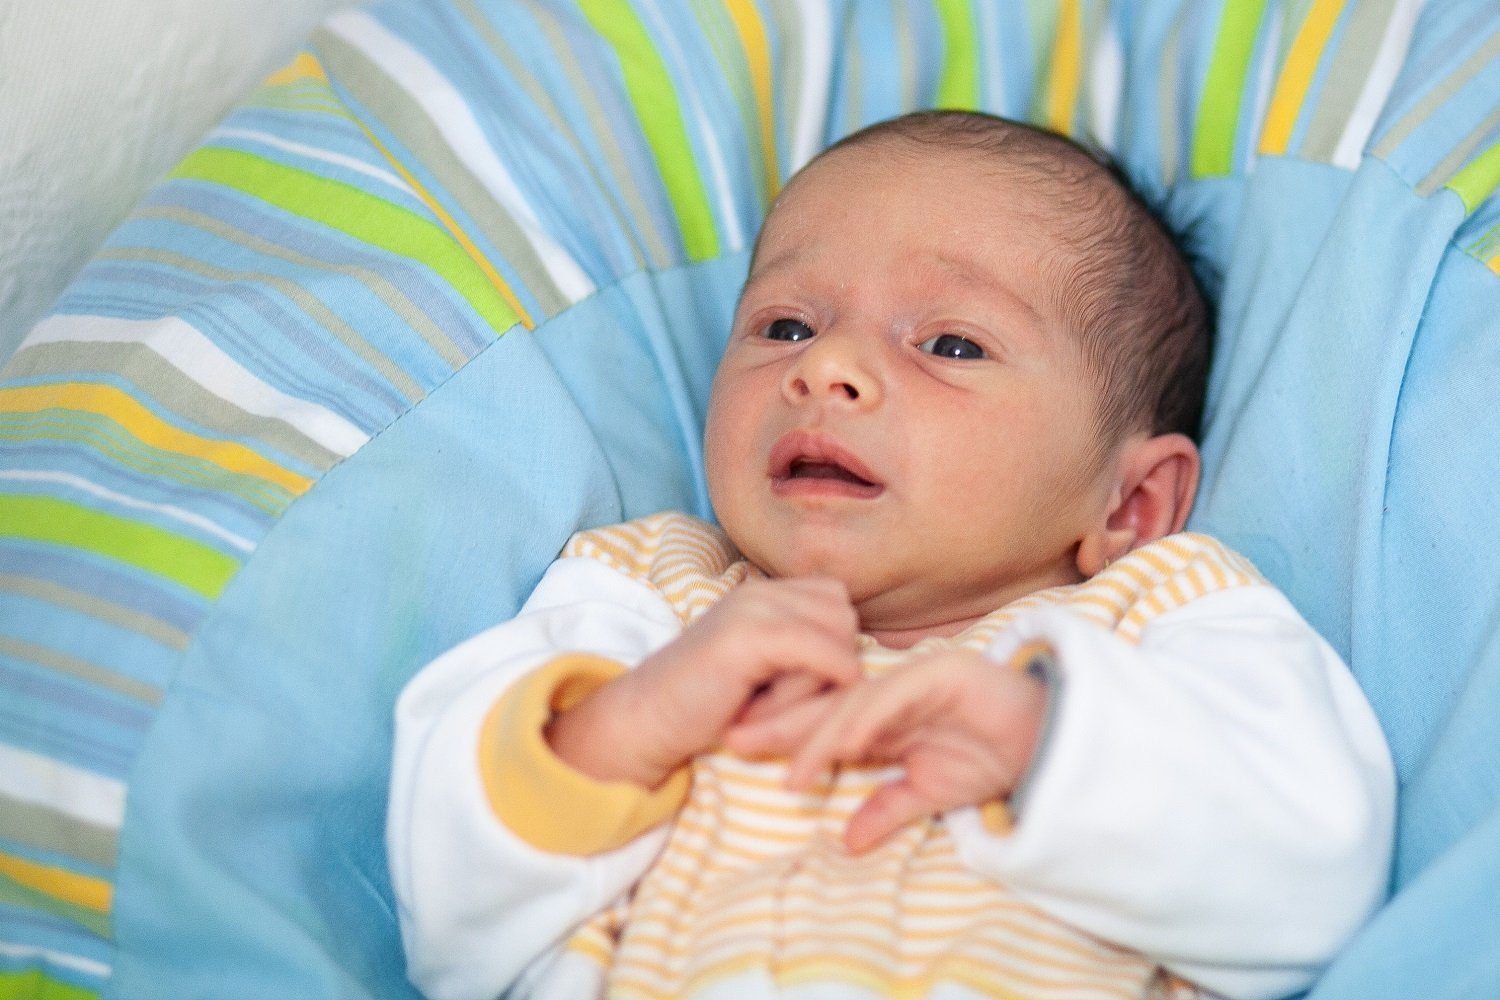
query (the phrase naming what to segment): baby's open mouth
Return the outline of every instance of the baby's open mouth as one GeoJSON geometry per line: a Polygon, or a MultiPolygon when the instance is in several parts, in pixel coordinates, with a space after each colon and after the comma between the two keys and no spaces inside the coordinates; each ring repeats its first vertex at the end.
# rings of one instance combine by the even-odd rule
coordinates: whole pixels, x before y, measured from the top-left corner
{"type": "Polygon", "coordinates": [[[884,492],[884,486],[856,454],[830,435],[818,431],[800,430],[788,433],[777,442],[771,453],[768,470],[775,490],[785,496],[874,498],[884,492]]]}
{"type": "Polygon", "coordinates": [[[807,459],[795,459],[789,466],[785,478],[790,479],[821,479],[841,481],[863,487],[876,487],[876,484],[835,462],[819,461],[807,459]]]}

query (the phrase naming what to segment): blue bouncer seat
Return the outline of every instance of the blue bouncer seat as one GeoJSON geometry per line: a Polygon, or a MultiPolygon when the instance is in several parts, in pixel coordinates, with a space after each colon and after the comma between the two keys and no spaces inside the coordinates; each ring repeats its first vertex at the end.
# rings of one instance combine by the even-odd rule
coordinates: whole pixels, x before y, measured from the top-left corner
{"type": "Polygon", "coordinates": [[[1187,239],[1219,307],[1220,331],[1204,444],[1206,475],[1194,522],[1248,554],[1347,658],[1385,725],[1402,782],[1392,897],[1312,990],[1316,1000],[1500,998],[1500,405],[1500,9],[1490,0],[902,0],[392,0],[338,14],[143,200],[0,370],[0,998],[406,997],[407,986],[382,841],[394,696],[418,667],[449,646],[510,615],[572,531],[672,507],[707,515],[698,442],[708,386],[758,224],[782,182],[821,148],[857,127],[919,106],[978,107],[1043,123],[1108,148],[1187,239]]]}

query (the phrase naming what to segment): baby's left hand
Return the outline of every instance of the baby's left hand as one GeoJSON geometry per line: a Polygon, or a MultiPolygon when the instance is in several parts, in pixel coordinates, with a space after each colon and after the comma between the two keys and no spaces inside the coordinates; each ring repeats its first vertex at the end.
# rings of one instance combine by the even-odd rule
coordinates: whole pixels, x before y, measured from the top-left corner
{"type": "Polygon", "coordinates": [[[905,775],[880,787],[852,816],[843,838],[851,853],[865,852],[911,821],[959,806],[989,802],[1008,795],[1030,765],[1044,720],[1047,692],[1041,681],[969,650],[947,650],[909,662],[884,675],[800,701],[779,712],[753,715],[727,731],[725,743],[730,750],[748,757],[790,756],[788,787],[805,791],[829,767],[838,764],[898,764],[905,775]]]}

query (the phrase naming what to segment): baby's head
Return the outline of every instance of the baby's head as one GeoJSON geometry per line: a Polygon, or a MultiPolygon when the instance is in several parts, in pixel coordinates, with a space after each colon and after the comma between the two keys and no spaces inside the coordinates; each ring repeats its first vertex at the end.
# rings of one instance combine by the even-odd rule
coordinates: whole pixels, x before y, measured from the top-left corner
{"type": "Polygon", "coordinates": [[[1165,230],[1112,172],[1067,139],[987,116],[939,111],[909,116],[854,134],[796,175],[773,207],[760,236],[710,406],[706,451],[710,492],[721,524],[748,557],[773,576],[830,574],[848,585],[866,629],[895,643],[952,631],[1026,592],[1085,578],[1139,544],[1182,528],[1197,483],[1198,459],[1192,440],[1201,413],[1209,354],[1208,312],[1188,267],[1165,230]]]}

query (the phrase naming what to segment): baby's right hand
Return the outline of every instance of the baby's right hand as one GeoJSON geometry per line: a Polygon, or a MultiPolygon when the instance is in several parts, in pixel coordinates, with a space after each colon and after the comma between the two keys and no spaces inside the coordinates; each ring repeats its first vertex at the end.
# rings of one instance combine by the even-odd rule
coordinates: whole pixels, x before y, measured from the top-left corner
{"type": "Polygon", "coordinates": [[[546,735],[555,753],[576,768],[600,780],[625,780],[653,789],[689,759],[718,745],[726,729],[742,715],[760,693],[781,680],[782,691],[805,687],[808,693],[851,684],[861,677],[856,644],[858,617],[842,584],[829,578],[751,580],[735,589],[672,642],[552,721],[546,735]],[[787,684],[792,675],[808,679],[787,684]]]}

